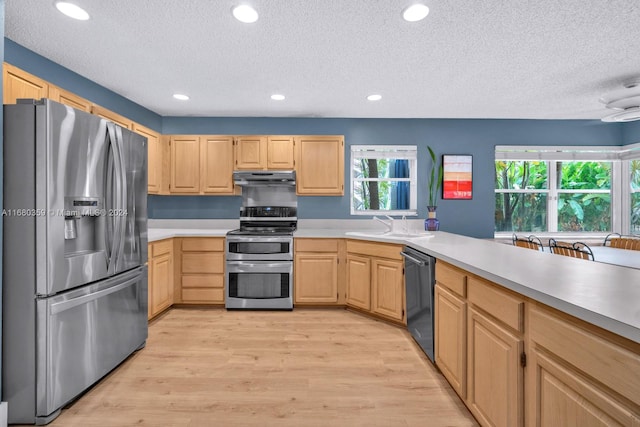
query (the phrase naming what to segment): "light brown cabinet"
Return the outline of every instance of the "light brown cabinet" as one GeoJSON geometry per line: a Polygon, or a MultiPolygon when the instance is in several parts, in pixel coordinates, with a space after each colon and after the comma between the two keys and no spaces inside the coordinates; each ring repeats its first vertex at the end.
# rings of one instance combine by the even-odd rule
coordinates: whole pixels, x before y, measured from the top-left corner
{"type": "Polygon", "coordinates": [[[83,98],[65,90],[53,85],[49,85],[49,98],[55,101],[85,112],[90,113],[93,105],[91,102],[83,98]]]}
{"type": "Polygon", "coordinates": [[[49,97],[49,83],[8,63],[3,63],[3,104],[15,104],[17,99],[25,98],[40,99],[49,97]]]}
{"type": "Polygon", "coordinates": [[[115,123],[124,128],[131,130],[133,129],[133,121],[121,115],[100,106],[96,105],[92,105],[91,109],[91,113],[100,117],[111,121],[115,123]]]}
{"type": "Polygon", "coordinates": [[[347,266],[347,277],[346,281],[347,285],[346,300],[346,304],[368,311],[371,309],[371,261],[369,257],[348,253],[346,258],[347,266]]]}
{"type": "Polygon", "coordinates": [[[171,156],[170,179],[170,192],[182,194],[196,194],[200,192],[200,137],[192,135],[174,135],[170,137],[171,156]]]}
{"type": "Polygon", "coordinates": [[[498,427],[523,426],[524,393],[523,370],[521,364],[521,355],[524,349],[524,341],[519,335],[511,331],[498,321],[493,319],[473,308],[469,308],[468,315],[468,352],[467,399],[470,410],[483,425],[489,425],[498,427]]]}
{"type": "Polygon", "coordinates": [[[346,245],[347,255],[346,304],[369,312],[389,320],[406,324],[405,307],[404,266],[400,253],[402,247],[398,245],[351,240],[347,240],[346,245]]]}
{"type": "Polygon", "coordinates": [[[149,260],[148,295],[148,317],[151,318],[168,308],[173,304],[173,238],[155,242],[149,244],[149,260]]]}
{"type": "Polygon", "coordinates": [[[161,136],[160,134],[150,129],[135,123],[132,124],[133,131],[147,138],[147,147],[148,155],[147,159],[148,181],[148,194],[162,194],[163,166],[164,157],[161,136]]]}
{"type": "Polygon", "coordinates": [[[297,184],[297,195],[344,195],[344,136],[295,136],[297,184]]]}
{"type": "Polygon", "coordinates": [[[527,365],[527,421],[529,425],[542,427],[560,425],[589,426],[620,426],[635,427],[640,425],[640,344],[630,342],[593,326],[533,303],[529,305],[530,347],[527,365]]]}
{"type": "Polygon", "coordinates": [[[466,302],[438,282],[435,289],[434,303],[435,323],[434,329],[435,351],[435,362],[447,380],[462,399],[466,399],[466,383],[467,379],[466,372],[467,365],[466,314],[466,302]]]}
{"type": "Polygon", "coordinates": [[[300,305],[308,304],[315,305],[337,305],[340,301],[339,289],[340,285],[339,272],[339,250],[340,242],[336,239],[296,239],[294,241],[295,246],[294,281],[294,303],[300,305]]]}
{"type": "Polygon", "coordinates": [[[251,135],[249,136],[239,136],[235,138],[236,154],[235,169],[240,170],[293,170],[295,165],[294,158],[294,141],[293,136],[271,136],[251,135]]]}
{"type": "Polygon", "coordinates": [[[202,194],[234,194],[233,171],[234,159],[233,138],[230,136],[222,136],[210,135],[210,136],[200,136],[201,180],[201,184],[200,189],[202,194]]]}
{"type": "Polygon", "coordinates": [[[229,136],[203,135],[172,135],[170,139],[171,154],[170,169],[170,194],[233,194],[234,188],[232,179],[233,163],[233,137],[229,136]]]}
{"type": "Polygon", "coordinates": [[[224,237],[198,237],[196,238],[181,238],[181,303],[207,304],[224,304],[224,237]]]}

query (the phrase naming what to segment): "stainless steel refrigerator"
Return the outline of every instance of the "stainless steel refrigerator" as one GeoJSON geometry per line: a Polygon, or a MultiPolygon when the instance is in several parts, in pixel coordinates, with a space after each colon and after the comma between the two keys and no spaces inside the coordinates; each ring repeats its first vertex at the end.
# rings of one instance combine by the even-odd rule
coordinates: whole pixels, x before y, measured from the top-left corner
{"type": "Polygon", "coordinates": [[[60,409],[117,366],[134,351],[144,346],[147,336],[147,171],[147,150],[145,138],[106,120],[49,100],[22,100],[18,105],[4,105],[3,322],[2,400],[8,401],[9,423],[47,424],[59,414],[60,409]]]}

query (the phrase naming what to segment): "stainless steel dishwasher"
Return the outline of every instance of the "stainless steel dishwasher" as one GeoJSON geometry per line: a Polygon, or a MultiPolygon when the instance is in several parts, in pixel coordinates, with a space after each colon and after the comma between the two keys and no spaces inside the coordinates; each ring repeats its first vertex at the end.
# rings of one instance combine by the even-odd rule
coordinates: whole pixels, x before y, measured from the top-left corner
{"type": "Polygon", "coordinates": [[[430,359],[434,362],[434,297],[435,275],[435,258],[409,247],[405,247],[401,253],[405,260],[405,275],[407,322],[408,329],[415,340],[430,359]]]}

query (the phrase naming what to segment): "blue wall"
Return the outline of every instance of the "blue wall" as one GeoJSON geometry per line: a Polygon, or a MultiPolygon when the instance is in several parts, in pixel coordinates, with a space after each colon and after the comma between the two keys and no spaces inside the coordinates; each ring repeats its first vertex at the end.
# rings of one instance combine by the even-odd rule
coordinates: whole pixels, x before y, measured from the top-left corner
{"type": "MultiPolygon", "coordinates": [[[[609,124],[594,120],[555,120],[433,119],[333,119],[311,118],[220,118],[162,117],[5,38],[6,61],[144,125],[166,134],[335,134],[345,135],[345,197],[299,197],[299,215],[301,219],[350,218],[367,218],[350,216],[349,199],[349,146],[357,144],[398,144],[418,146],[418,199],[419,217],[426,218],[426,189],[428,160],[427,145],[431,146],[437,154],[473,154],[473,200],[467,201],[440,200],[438,204],[438,217],[441,221],[441,229],[476,237],[492,237],[494,225],[494,180],[494,145],[617,145],[640,141],[640,124],[609,124]]],[[[237,218],[240,205],[239,196],[149,196],[149,218],[237,218]]]]}
{"type": "Polygon", "coordinates": [[[625,145],[637,143],[640,143],[640,121],[636,121],[634,122],[625,123],[622,125],[623,131],[622,144],[625,145]]]}
{"type": "MultiPolygon", "coordinates": [[[[426,218],[427,169],[429,162],[427,144],[438,154],[473,154],[473,201],[438,200],[438,214],[442,230],[478,237],[492,237],[494,229],[494,149],[496,145],[620,145],[622,140],[622,125],[608,124],[594,120],[557,120],[429,119],[331,119],[309,118],[196,118],[164,117],[162,130],[164,134],[334,134],[345,135],[345,197],[299,197],[299,215],[301,219],[350,218],[367,218],[349,216],[349,171],[350,145],[373,144],[418,145],[418,197],[419,217],[426,218]]],[[[237,218],[240,204],[240,197],[149,196],[149,215],[153,218],[237,218]]]]}
{"type": "Polygon", "coordinates": [[[103,107],[118,113],[138,123],[160,132],[162,124],[161,116],[141,106],[114,92],[109,90],[66,68],[29,50],[7,38],[4,38],[5,61],[60,87],[76,94],[103,107]]]}

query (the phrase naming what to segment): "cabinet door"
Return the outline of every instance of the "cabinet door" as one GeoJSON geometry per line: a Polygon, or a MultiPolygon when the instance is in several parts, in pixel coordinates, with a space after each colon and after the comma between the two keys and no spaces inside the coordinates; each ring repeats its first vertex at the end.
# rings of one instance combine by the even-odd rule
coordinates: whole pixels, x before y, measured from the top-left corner
{"type": "Polygon", "coordinates": [[[524,341],[497,321],[492,320],[473,308],[469,308],[468,323],[468,374],[467,401],[470,409],[482,425],[489,425],[499,427],[523,426],[524,384],[523,379],[524,371],[520,364],[520,359],[524,349],[524,341]]]}
{"type": "Polygon", "coordinates": [[[366,310],[371,310],[371,263],[370,258],[351,254],[347,254],[347,294],[346,301],[347,305],[351,305],[366,310]]]}
{"type": "Polygon", "coordinates": [[[49,95],[49,86],[47,82],[10,64],[4,63],[3,66],[3,104],[15,104],[17,99],[24,98],[31,98],[36,99],[47,98],[49,95]]]}
{"type": "Polygon", "coordinates": [[[437,284],[435,290],[435,361],[441,371],[454,389],[462,399],[466,399],[466,303],[445,288],[437,284]]]}
{"type": "Polygon", "coordinates": [[[93,105],[91,108],[91,113],[93,114],[111,121],[119,125],[124,128],[132,130],[133,126],[133,122],[125,117],[97,105],[93,105]]]}
{"type": "Polygon", "coordinates": [[[528,386],[528,390],[533,390],[533,395],[526,397],[531,405],[526,409],[533,409],[527,416],[531,426],[550,427],[561,425],[566,426],[595,427],[611,427],[618,426],[635,427],[640,425],[640,415],[627,408],[596,385],[585,379],[578,371],[556,362],[554,357],[534,349],[530,354],[529,360],[530,364],[527,369],[532,369],[534,373],[533,384],[528,386]]]}
{"type": "Polygon", "coordinates": [[[200,136],[201,162],[201,192],[208,194],[232,194],[234,190],[233,179],[234,158],[233,141],[233,137],[229,136],[200,136]]]}
{"type": "Polygon", "coordinates": [[[151,311],[150,315],[154,316],[172,305],[173,301],[173,282],[172,253],[168,253],[153,258],[151,262],[151,268],[152,272],[151,276],[153,280],[152,284],[151,301],[151,311]]]}
{"type": "Polygon", "coordinates": [[[399,261],[380,259],[372,259],[372,311],[376,313],[398,321],[404,321],[404,287],[403,262],[399,261]]]}
{"type": "Polygon", "coordinates": [[[294,169],[294,141],[292,136],[269,136],[267,140],[267,169],[283,169],[290,170],[294,169]]]}
{"type": "Polygon", "coordinates": [[[56,86],[50,85],[49,90],[49,98],[55,101],[66,105],[89,113],[91,112],[92,104],[91,102],[85,99],[63,89],[56,86]]]}
{"type": "Polygon", "coordinates": [[[200,189],[200,152],[199,137],[188,135],[186,136],[172,136],[170,142],[171,150],[170,193],[199,193],[200,189]]]}
{"type": "Polygon", "coordinates": [[[337,253],[296,253],[295,258],[295,278],[294,299],[295,303],[332,303],[337,304],[338,300],[338,257],[337,253]]]}
{"type": "Polygon", "coordinates": [[[147,138],[148,148],[147,171],[148,169],[148,194],[159,194],[161,191],[161,187],[163,168],[162,169],[163,161],[160,135],[159,133],[133,122],[133,130],[137,133],[147,138]]]}
{"type": "Polygon", "coordinates": [[[262,136],[244,136],[236,138],[236,155],[235,168],[237,169],[258,170],[265,169],[267,165],[267,138],[262,136]]]}
{"type": "Polygon", "coordinates": [[[295,138],[296,150],[297,194],[302,195],[344,195],[344,138],[340,136],[299,136],[295,138]]]}

